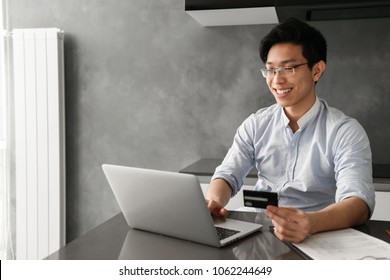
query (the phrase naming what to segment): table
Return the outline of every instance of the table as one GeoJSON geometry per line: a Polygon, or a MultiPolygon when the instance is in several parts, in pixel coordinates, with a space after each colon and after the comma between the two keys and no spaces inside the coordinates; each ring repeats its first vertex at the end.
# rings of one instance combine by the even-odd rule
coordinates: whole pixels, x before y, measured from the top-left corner
{"type": "MultiPolygon", "coordinates": [[[[243,239],[221,248],[217,248],[147,232],[129,228],[122,214],[120,213],[79,238],[69,243],[65,246],[47,257],[48,260],[60,260],[64,259],[77,260],[108,260],[123,259],[146,260],[150,259],[157,260],[167,259],[173,260],[177,259],[184,260],[227,260],[278,259],[301,260],[306,258],[289,244],[283,242],[276,238],[270,229],[271,224],[269,219],[262,213],[230,211],[229,218],[255,222],[263,224],[263,229],[243,239]]],[[[363,225],[355,228],[390,243],[390,237],[385,233],[385,229],[390,229],[390,222],[378,221],[369,221],[363,225]]]]}

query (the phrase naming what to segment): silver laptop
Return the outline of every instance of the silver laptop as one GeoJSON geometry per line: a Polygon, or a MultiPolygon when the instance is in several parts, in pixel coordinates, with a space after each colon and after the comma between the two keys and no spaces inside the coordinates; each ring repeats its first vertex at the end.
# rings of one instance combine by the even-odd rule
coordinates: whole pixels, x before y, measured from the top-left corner
{"type": "Polygon", "coordinates": [[[217,247],[223,246],[260,229],[262,225],[231,219],[213,219],[208,211],[198,179],[195,175],[145,169],[131,167],[103,164],[102,167],[119,205],[128,224],[132,228],[156,233],[182,239],[217,247]]]}

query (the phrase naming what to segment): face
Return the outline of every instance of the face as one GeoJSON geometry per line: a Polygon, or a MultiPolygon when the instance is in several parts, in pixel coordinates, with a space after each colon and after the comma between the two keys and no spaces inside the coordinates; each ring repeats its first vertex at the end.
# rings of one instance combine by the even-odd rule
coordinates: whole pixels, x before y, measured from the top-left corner
{"type": "MultiPolygon", "coordinates": [[[[272,78],[267,78],[267,84],[271,92],[280,106],[284,108],[287,115],[293,115],[299,117],[309,110],[315,101],[315,82],[319,80],[325,68],[325,63],[321,61],[313,65],[313,69],[310,69],[307,64],[295,68],[295,74],[291,76],[285,77],[278,73],[272,78]]],[[[266,64],[267,69],[292,66],[308,62],[302,53],[302,47],[291,43],[280,43],[272,46],[268,54],[266,64]]]]}

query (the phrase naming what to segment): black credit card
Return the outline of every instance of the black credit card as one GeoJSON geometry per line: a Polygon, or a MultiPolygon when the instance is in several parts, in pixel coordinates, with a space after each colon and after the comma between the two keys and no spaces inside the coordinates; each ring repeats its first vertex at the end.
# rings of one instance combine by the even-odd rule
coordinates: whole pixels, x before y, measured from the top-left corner
{"type": "Polygon", "coordinates": [[[279,206],[278,205],[278,194],[274,192],[255,191],[249,190],[243,190],[244,206],[249,207],[261,208],[265,208],[269,205],[279,206]]]}

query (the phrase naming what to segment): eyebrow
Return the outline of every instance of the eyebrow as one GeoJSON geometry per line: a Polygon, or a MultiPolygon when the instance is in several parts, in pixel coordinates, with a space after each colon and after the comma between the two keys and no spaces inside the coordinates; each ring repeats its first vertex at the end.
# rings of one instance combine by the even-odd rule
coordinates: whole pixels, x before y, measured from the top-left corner
{"type": "MultiPolygon", "coordinates": [[[[280,63],[281,64],[283,65],[289,63],[298,61],[295,59],[287,59],[289,60],[285,60],[280,63]]],[[[274,63],[268,61],[267,60],[266,65],[273,65],[274,63]]]]}

